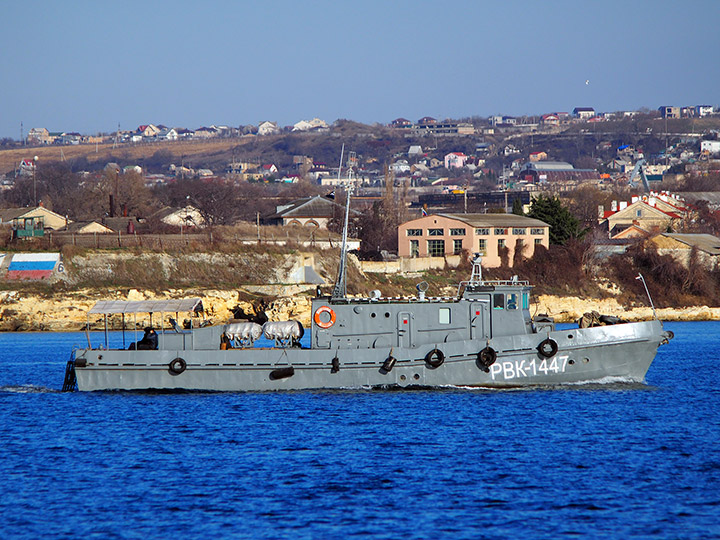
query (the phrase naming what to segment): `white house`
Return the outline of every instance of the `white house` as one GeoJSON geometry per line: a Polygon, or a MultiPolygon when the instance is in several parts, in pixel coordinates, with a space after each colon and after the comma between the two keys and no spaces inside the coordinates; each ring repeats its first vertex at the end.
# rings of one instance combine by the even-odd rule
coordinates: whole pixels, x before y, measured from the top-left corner
{"type": "Polygon", "coordinates": [[[258,127],[258,135],[262,136],[273,135],[277,134],[281,131],[276,122],[265,121],[260,123],[258,127]]]}
{"type": "Polygon", "coordinates": [[[411,168],[407,160],[401,159],[392,164],[391,167],[393,173],[398,174],[403,173],[410,172],[411,168]]]}
{"type": "Polygon", "coordinates": [[[162,130],[157,134],[157,138],[164,140],[174,141],[178,140],[178,132],[173,128],[167,128],[162,130]]]}
{"type": "Polygon", "coordinates": [[[411,145],[408,151],[408,157],[419,156],[423,154],[421,145],[411,145]]]}
{"type": "Polygon", "coordinates": [[[710,154],[720,153],[720,141],[701,141],[701,152],[706,152],[710,154]]]}

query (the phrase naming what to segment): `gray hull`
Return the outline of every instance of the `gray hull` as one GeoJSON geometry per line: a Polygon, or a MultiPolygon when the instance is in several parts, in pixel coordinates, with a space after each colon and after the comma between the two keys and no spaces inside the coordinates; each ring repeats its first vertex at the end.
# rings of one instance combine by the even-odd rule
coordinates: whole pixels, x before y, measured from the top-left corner
{"type": "Polygon", "coordinates": [[[429,387],[456,386],[499,388],[562,384],[613,380],[642,381],[665,334],[660,321],[654,321],[496,337],[489,339],[471,339],[411,347],[385,347],[350,349],[302,349],[290,348],[211,350],[172,349],[148,351],[99,350],[89,349],[77,351],[75,372],[79,391],[116,390],[262,391],[423,386],[429,387]],[[487,369],[478,362],[478,352],[487,346],[497,351],[497,360],[487,369]],[[538,341],[552,338],[558,345],[558,351],[548,359],[537,351],[538,341]],[[437,367],[430,366],[425,357],[435,349],[440,350],[445,360],[437,367]],[[178,357],[185,361],[186,367],[181,373],[173,373],[168,366],[178,357]],[[396,359],[390,370],[382,367],[390,356],[396,359]],[[332,370],[333,358],[339,369],[332,370]]]}

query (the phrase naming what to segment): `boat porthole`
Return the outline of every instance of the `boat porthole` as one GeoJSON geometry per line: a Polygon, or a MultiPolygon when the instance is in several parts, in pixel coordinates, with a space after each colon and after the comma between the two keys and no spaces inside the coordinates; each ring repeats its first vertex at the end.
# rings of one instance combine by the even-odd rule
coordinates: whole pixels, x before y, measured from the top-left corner
{"type": "Polygon", "coordinates": [[[371,318],[375,318],[376,317],[376,313],[372,312],[371,314],[371,318]]]}
{"type": "Polygon", "coordinates": [[[415,380],[419,380],[420,379],[420,375],[416,373],[416,375],[415,373],[413,377],[415,380]]]}
{"type": "Polygon", "coordinates": [[[98,355],[98,360],[102,360],[103,359],[103,355],[101,354],[98,355]]]}
{"type": "Polygon", "coordinates": [[[401,375],[400,378],[401,381],[405,381],[406,380],[406,376],[405,375],[401,375]]]}
{"type": "Polygon", "coordinates": [[[573,359],[569,359],[568,362],[569,365],[573,365],[575,364],[575,360],[573,359]]]}
{"type": "Polygon", "coordinates": [[[568,338],[571,339],[575,338],[574,337],[573,334],[568,334],[568,338]]]}
{"type": "Polygon", "coordinates": [[[390,317],[390,313],[389,312],[385,312],[385,317],[388,318],[390,317]]]}
{"type": "Polygon", "coordinates": [[[590,358],[585,357],[583,360],[585,363],[589,363],[590,362],[590,358]]]}

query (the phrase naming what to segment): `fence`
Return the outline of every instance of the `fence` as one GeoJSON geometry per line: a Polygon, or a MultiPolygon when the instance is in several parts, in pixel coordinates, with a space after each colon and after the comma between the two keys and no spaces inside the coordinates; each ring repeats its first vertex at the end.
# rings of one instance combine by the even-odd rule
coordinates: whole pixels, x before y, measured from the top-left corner
{"type": "MultiPolygon", "coordinates": [[[[45,249],[55,249],[68,245],[98,249],[129,248],[142,248],[154,250],[180,249],[192,244],[208,246],[216,240],[231,243],[236,243],[248,245],[269,245],[280,246],[293,245],[321,249],[335,249],[339,248],[339,242],[329,236],[324,241],[313,235],[308,236],[293,235],[289,234],[277,237],[273,235],[262,237],[224,234],[215,239],[211,230],[206,233],[178,234],[129,234],[120,232],[109,234],[83,234],[63,232],[54,232],[46,233],[46,237],[35,240],[42,242],[45,249]]],[[[359,249],[360,241],[353,239],[348,239],[348,249],[359,249]]]]}

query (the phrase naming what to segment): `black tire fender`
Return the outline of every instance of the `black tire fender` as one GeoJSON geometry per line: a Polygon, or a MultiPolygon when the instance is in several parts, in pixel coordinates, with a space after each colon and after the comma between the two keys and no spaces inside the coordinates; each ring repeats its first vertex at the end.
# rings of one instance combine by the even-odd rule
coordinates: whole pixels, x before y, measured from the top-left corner
{"type": "Polygon", "coordinates": [[[497,353],[494,349],[487,345],[485,348],[478,352],[477,357],[477,361],[478,365],[483,371],[488,372],[491,365],[495,363],[497,359],[497,353]]]}
{"type": "Polygon", "coordinates": [[[179,357],[169,362],[169,369],[170,373],[174,375],[178,375],[182,373],[186,370],[187,364],[185,360],[179,357]]]}
{"type": "Polygon", "coordinates": [[[538,344],[537,349],[538,353],[542,356],[546,358],[550,358],[555,355],[558,351],[558,345],[556,341],[549,337],[544,340],[538,344]]]}
{"type": "Polygon", "coordinates": [[[444,353],[440,349],[435,348],[428,353],[425,358],[425,361],[429,367],[434,368],[438,368],[444,363],[445,357],[444,353]]]}
{"type": "Polygon", "coordinates": [[[381,371],[388,373],[392,370],[397,360],[396,358],[391,355],[384,361],[384,362],[381,367],[381,371]]]}

